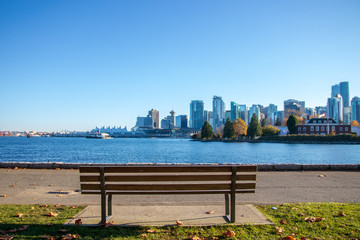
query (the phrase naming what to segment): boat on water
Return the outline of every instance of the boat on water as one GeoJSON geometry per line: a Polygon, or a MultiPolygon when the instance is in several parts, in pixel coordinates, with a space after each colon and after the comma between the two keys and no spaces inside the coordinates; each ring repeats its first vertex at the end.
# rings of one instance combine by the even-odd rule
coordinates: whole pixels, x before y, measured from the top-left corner
{"type": "Polygon", "coordinates": [[[112,137],[110,137],[110,135],[106,133],[88,133],[86,136],[86,138],[101,139],[112,139],[112,137]]]}

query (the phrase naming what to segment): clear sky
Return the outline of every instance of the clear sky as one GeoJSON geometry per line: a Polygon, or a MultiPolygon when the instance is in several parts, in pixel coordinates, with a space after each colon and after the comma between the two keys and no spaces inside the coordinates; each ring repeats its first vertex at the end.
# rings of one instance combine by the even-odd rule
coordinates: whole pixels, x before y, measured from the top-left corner
{"type": "Polygon", "coordinates": [[[137,116],[145,116],[151,108],[159,110],[161,120],[173,108],[177,114],[189,114],[190,100],[204,100],[206,110],[211,110],[213,95],[222,96],[228,110],[232,101],[248,105],[273,103],[283,110],[283,101],[290,98],[306,101],[306,107],[325,105],[333,84],[348,80],[350,87],[350,97],[360,96],[360,0],[335,1],[329,0],[259,1],[166,0],[96,1],[85,0],[67,1],[38,1],[1,0],[0,8],[0,130],[33,130],[37,131],[76,130],[89,130],[97,126],[110,125],[134,127],[137,116]]]}

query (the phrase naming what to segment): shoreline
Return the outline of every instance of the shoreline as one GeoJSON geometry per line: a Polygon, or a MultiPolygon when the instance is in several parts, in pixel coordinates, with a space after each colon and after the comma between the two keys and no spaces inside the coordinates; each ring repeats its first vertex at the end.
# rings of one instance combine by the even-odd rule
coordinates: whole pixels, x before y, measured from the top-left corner
{"type": "Polygon", "coordinates": [[[124,164],[104,163],[75,163],[53,162],[0,162],[0,168],[13,168],[36,169],[79,169],[80,166],[137,166],[141,165],[146,166],[168,166],[191,165],[196,165],[200,166],[209,165],[217,165],[222,166],[233,165],[237,165],[241,166],[246,165],[258,165],[258,171],[323,171],[360,171],[360,164],[296,164],[292,163],[276,164],[233,164],[229,163],[221,164],[212,163],[204,164],[206,163],[198,164],[174,163],[170,164],[160,163],[128,163],[124,164]]]}

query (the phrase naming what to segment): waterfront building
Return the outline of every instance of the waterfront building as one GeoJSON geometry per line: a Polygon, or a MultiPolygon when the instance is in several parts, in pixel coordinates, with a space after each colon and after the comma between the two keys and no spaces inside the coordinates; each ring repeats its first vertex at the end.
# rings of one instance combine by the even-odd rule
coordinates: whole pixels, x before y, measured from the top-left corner
{"type": "Polygon", "coordinates": [[[351,103],[352,111],[352,115],[351,119],[360,122],[360,98],[358,97],[353,97],[351,103]]]}
{"type": "Polygon", "coordinates": [[[249,111],[245,109],[245,110],[239,112],[239,117],[244,121],[247,126],[249,122],[249,111]]]}
{"type": "Polygon", "coordinates": [[[100,128],[96,127],[95,128],[91,130],[91,132],[102,133],[115,134],[119,134],[128,132],[127,127],[121,128],[121,126],[117,127],[116,126],[112,127],[109,126],[107,127],[104,126],[100,128]]]}
{"type": "Polygon", "coordinates": [[[164,129],[171,129],[171,119],[167,118],[163,119],[161,121],[161,128],[164,129]]]}
{"type": "Polygon", "coordinates": [[[316,114],[317,116],[326,115],[327,115],[327,106],[316,106],[315,108],[316,114]]]}
{"type": "Polygon", "coordinates": [[[148,114],[149,114],[149,116],[153,118],[153,126],[154,128],[158,128],[160,127],[159,122],[159,111],[152,109],[151,109],[148,114]]]}
{"type": "Polygon", "coordinates": [[[244,111],[248,110],[247,105],[245,104],[238,104],[239,110],[240,111],[244,111]]]}
{"type": "Polygon", "coordinates": [[[176,128],[178,128],[183,129],[188,128],[188,120],[187,115],[178,115],[180,116],[176,116],[176,125],[175,123],[176,128]]]}
{"type": "Polygon", "coordinates": [[[345,107],[343,111],[343,123],[345,124],[349,124],[351,123],[352,107],[350,106],[346,107],[345,107]]]}
{"type": "Polygon", "coordinates": [[[350,134],[351,132],[351,126],[349,125],[343,125],[338,123],[338,122],[331,118],[312,118],[305,123],[307,124],[301,125],[297,125],[297,132],[298,134],[319,135],[327,135],[331,133],[338,134],[350,134]]]}
{"type": "Polygon", "coordinates": [[[340,94],[338,94],[334,97],[328,98],[327,111],[328,117],[332,118],[336,121],[338,122],[342,122],[343,120],[343,105],[342,98],[340,94]]]}
{"type": "Polygon", "coordinates": [[[248,116],[249,114],[248,121],[249,124],[253,115],[254,114],[255,114],[260,122],[261,119],[260,110],[258,106],[258,105],[253,104],[249,111],[248,116]]]}
{"type": "Polygon", "coordinates": [[[231,104],[231,118],[230,116],[231,121],[233,121],[237,119],[238,117],[239,119],[239,105],[235,102],[231,101],[230,106],[231,104]]]}
{"type": "Polygon", "coordinates": [[[220,96],[213,96],[213,117],[212,126],[214,130],[214,131],[222,125],[224,124],[225,120],[225,104],[220,96]]]}
{"type": "Polygon", "coordinates": [[[204,104],[202,100],[192,100],[190,104],[190,128],[199,129],[201,129],[204,123],[204,104]]]}
{"type": "Polygon", "coordinates": [[[210,122],[210,116],[212,112],[210,111],[204,110],[204,123],[206,121],[210,122]]]}
{"type": "Polygon", "coordinates": [[[170,112],[170,127],[172,130],[175,126],[175,111],[173,110],[171,111],[170,112]]]}
{"type": "Polygon", "coordinates": [[[231,121],[231,110],[227,110],[226,112],[225,110],[225,119],[224,117],[225,121],[229,118],[231,121]]]}
{"type": "Polygon", "coordinates": [[[149,115],[146,117],[137,117],[136,127],[145,128],[154,128],[154,119],[149,115]]]}
{"type": "Polygon", "coordinates": [[[339,94],[342,96],[343,102],[343,110],[346,107],[350,106],[349,88],[349,82],[341,82],[338,84],[336,84],[332,86],[331,98],[332,97],[336,97],[338,93],[339,94]]]}
{"type": "Polygon", "coordinates": [[[269,104],[269,106],[265,108],[267,109],[266,116],[267,119],[270,119],[272,125],[273,124],[276,122],[275,113],[277,112],[278,108],[275,104],[269,104]]]}
{"type": "Polygon", "coordinates": [[[304,113],[305,109],[305,101],[301,101],[293,99],[289,99],[284,101],[284,110],[285,114],[289,112],[296,111],[301,111],[299,112],[304,113]]]}
{"type": "Polygon", "coordinates": [[[278,118],[279,118],[279,119],[281,122],[281,124],[284,120],[284,111],[277,111],[274,113],[274,117],[275,121],[276,122],[278,118]]]}

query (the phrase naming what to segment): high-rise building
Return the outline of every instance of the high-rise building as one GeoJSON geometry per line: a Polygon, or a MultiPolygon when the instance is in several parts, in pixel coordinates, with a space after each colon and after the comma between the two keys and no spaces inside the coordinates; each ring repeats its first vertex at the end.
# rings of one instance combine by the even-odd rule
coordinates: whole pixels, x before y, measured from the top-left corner
{"type": "Polygon", "coordinates": [[[266,118],[267,118],[271,120],[271,124],[274,124],[276,120],[275,117],[275,112],[277,112],[278,108],[277,106],[273,104],[269,104],[269,106],[267,108],[266,118]]]}
{"type": "Polygon", "coordinates": [[[299,112],[304,113],[305,109],[305,101],[301,101],[293,99],[289,99],[284,101],[284,110],[285,114],[292,111],[301,111],[299,112]]]}
{"type": "Polygon", "coordinates": [[[136,127],[137,125],[137,127],[146,128],[152,128],[150,129],[154,128],[154,122],[153,118],[149,115],[146,117],[137,117],[136,127]]]}
{"type": "Polygon", "coordinates": [[[170,112],[170,128],[173,129],[175,125],[175,111],[173,110],[171,111],[170,112]]]}
{"type": "Polygon", "coordinates": [[[258,105],[253,104],[249,111],[249,115],[248,119],[250,124],[251,120],[251,119],[254,113],[257,117],[259,122],[261,119],[260,110],[258,106],[258,105]]]}
{"type": "Polygon", "coordinates": [[[180,115],[176,116],[176,125],[175,123],[176,128],[180,128],[183,129],[188,127],[188,122],[187,115],[180,115]]]}
{"type": "Polygon", "coordinates": [[[214,130],[214,131],[222,125],[224,124],[225,118],[225,104],[222,99],[222,97],[217,96],[213,96],[213,121],[212,126],[214,130]]]}
{"type": "Polygon", "coordinates": [[[169,118],[165,118],[161,120],[161,128],[164,129],[171,129],[171,120],[169,118]]]}
{"type": "Polygon", "coordinates": [[[349,82],[341,82],[338,84],[336,84],[332,86],[331,97],[336,97],[338,93],[339,94],[340,94],[343,100],[343,110],[346,107],[350,106],[350,102],[349,87],[349,82]]]}
{"type": "Polygon", "coordinates": [[[231,120],[233,121],[237,119],[238,117],[239,119],[239,105],[236,103],[232,101],[231,102],[231,120]]]}
{"type": "Polygon", "coordinates": [[[155,125],[152,127],[156,128],[160,128],[159,121],[159,111],[152,109],[151,109],[148,114],[153,118],[154,122],[153,124],[155,125]]]}
{"type": "Polygon", "coordinates": [[[190,128],[199,129],[201,129],[204,123],[204,104],[202,100],[192,100],[190,104],[190,128]]]}
{"type": "Polygon", "coordinates": [[[352,120],[358,121],[360,124],[360,98],[358,97],[353,97],[351,101],[352,113],[352,120]]]}
{"type": "Polygon", "coordinates": [[[327,115],[327,106],[316,106],[315,109],[317,115],[319,118],[319,116],[324,114],[327,115]]]}
{"type": "Polygon", "coordinates": [[[351,106],[347,106],[349,107],[345,107],[343,111],[343,122],[344,124],[348,124],[348,126],[351,122],[352,108],[351,106]]]}
{"type": "Polygon", "coordinates": [[[328,117],[332,118],[336,121],[338,122],[343,121],[343,105],[342,98],[340,94],[337,94],[335,97],[329,98],[328,99],[327,109],[328,117]]]}
{"type": "Polygon", "coordinates": [[[225,119],[224,117],[225,121],[225,123],[228,118],[231,120],[231,110],[227,110],[226,112],[225,110],[225,119]]]}

